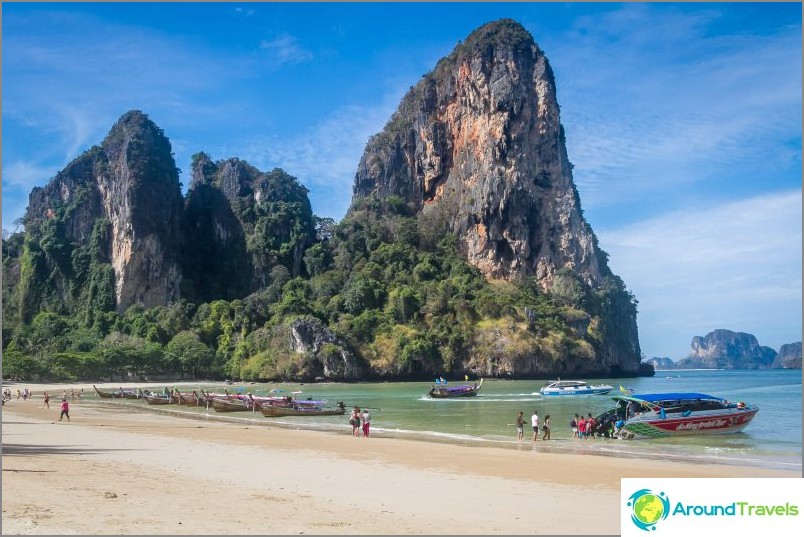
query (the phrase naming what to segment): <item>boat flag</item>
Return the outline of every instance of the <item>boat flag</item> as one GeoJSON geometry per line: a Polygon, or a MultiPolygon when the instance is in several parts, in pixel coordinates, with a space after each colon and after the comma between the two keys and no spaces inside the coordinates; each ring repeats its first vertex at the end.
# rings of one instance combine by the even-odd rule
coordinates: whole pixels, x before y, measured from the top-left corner
{"type": "Polygon", "coordinates": [[[619,387],[619,390],[623,393],[627,395],[632,395],[634,392],[634,390],[630,388],[626,389],[621,384],[619,387]]]}

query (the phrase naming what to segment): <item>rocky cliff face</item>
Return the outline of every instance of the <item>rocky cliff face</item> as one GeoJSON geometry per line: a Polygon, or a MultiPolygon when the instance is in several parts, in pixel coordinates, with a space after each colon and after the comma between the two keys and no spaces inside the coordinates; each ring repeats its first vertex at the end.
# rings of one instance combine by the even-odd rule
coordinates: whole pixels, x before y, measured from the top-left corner
{"type": "MultiPolygon", "coordinates": [[[[121,311],[137,301],[150,308],[178,298],[181,275],[176,254],[180,243],[179,217],[182,199],[178,175],[169,142],[162,131],[144,113],[132,111],[122,116],[99,147],[94,147],[72,162],[44,188],[35,188],[30,195],[28,211],[25,218],[26,228],[41,228],[49,222],[57,227],[54,237],[64,243],[63,250],[87,244],[98,221],[108,220],[109,231],[104,244],[94,255],[103,255],[114,271],[114,296],[117,309],[121,311]]],[[[71,276],[69,268],[62,267],[62,273],[67,277],[71,276]]],[[[53,284],[67,287],[63,280],[57,279],[53,284]]],[[[58,265],[59,261],[54,257],[48,261],[58,265]]]]}
{"type": "Polygon", "coordinates": [[[778,354],[774,360],[771,368],[800,369],[802,365],[802,342],[797,342],[795,343],[785,344],[780,347],[778,354]]]}
{"type": "Polygon", "coordinates": [[[240,297],[267,286],[270,282],[270,271],[278,265],[285,266],[294,278],[302,273],[302,255],[314,240],[315,234],[313,215],[306,188],[293,177],[279,169],[264,173],[244,161],[234,158],[213,162],[207,154],[200,153],[194,156],[192,167],[192,180],[186,202],[185,233],[194,240],[187,243],[185,250],[186,272],[195,290],[194,296],[202,300],[240,297]]]}
{"type": "Polygon", "coordinates": [[[673,360],[668,357],[654,357],[645,361],[645,362],[653,366],[657,370],[665,370],[672,369],[676,366],[673,360]]]}
{"type": "Polygon", "coordinates": [[[750,334],[721,329],[717,329],[703,337],[699,336],[693,337],[690,355],[676,363],[676,368],[711,368],[734,369],[769,369],[776,357],[776,352],[768,347],[760,346],[755,336],[750,334]]]}
{"type": "Polygon", "coordinates": [[[608,270],[596,244],[596,239],[582,215],[578,195],[572,180],[572,167],[567,156],[553,73],[546,57],[523,27],[511,20],[502,20],[480,27],[409,91],[382,133],[370,138],[356,174],[353,202],[368,196],[399,196],[425,213],[436,212],[446,220],[450,230],[458,235],[465,257],[490,278],[516,279],[521,276],[536,276],[543,287],[548,289],[557,270],[567,266],[591,285],[598,285],[608,270]]]}
{"type": "MultiPolygon", "coordinates": [[[[566,368],[578,371],[600,371],[633,374],[642,373],[636,321],[636,309],[621,280],[612,274],[589,224],[583,218],[578,193],[574,185],[561,122],[553,73],[545,54],[521,25],[511,20],[499,20],[477,29],[407,93],[383,131],[370,139],[357,169],[350,212],[361,208],[365,197],[399,197],[416,210],[419,218],[458,236],[460,252],[489,279],[519,280],[534,277],[543,291],[552,291],[567,272],[594,292],[605,296],[601,322],[594,323],[604,334],[597,342],[590,363],[569,365],[582,354],[567,357],[566,368]]],[[[525,363],[506,365],[518,373],[538,372],[538,367],[525,363]]],[[[477,366],[486,370],[499,370],[499,366],[487,362],[477,366]]]]}

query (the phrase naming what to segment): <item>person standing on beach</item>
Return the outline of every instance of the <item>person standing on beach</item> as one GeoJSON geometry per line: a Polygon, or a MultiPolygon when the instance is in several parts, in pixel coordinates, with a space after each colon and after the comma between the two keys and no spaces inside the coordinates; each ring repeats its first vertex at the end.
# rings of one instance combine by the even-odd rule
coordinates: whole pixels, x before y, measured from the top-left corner
{"type": "Polygon", "coordinates": [[[543,430],[544,434],[542,440],[549,440],[550,438],[550,415],[546,415],[543,426],[543,430]]]}
{"type": "Polygon", "coordinates": [[[520,410],[516,418],[517,436],[518,440],[521,441],[523,440],[524,422],[524,412],[520,410]]]}
{"type": "Polygon", "coordinates": [[[535,408],[531,419],[532,428],[533,432],[533,436],[532,440],[535,441],[538,439],[539,427],[539,417],[536,409],[535,408]]]}
{"type": "Polygon", "coordinates": [[[360,420],[361,416],[359,407],[355,406],[350,416],[349,422],[353,429],[353,436],[358,437],[360,436],[360,420]]]}
{"type": "Polygon", "coordinates": [[[50,408],[49,405],[49,397],[50,399],[48,392],[44,392],[43,397],[43,407],[50,408]]]}
{"type": "Polygon", "coordinates": [[[60,416],[59,421],[62,421],[62,418],[66,416],[68,420],[68,422],[70,422],[69,411],[69,405],[66,398],[63,398],[61,404],[61,412],[60,416]]]}
{"type": "Polygon", "coordinates": [[[367,408],[363,410],[362,417],[363,422],[362,426],[363,432],[363,437],[365,438],[369,437],[370,421],[370,413],[367,408]]]}

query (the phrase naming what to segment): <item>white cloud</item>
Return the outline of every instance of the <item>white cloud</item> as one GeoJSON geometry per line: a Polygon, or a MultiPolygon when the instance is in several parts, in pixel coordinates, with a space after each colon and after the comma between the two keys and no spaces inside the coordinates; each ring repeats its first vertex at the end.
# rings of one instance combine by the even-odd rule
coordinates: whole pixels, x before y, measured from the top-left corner
{"type": "Polygon", "coordinates": [[[314,211],[318,215],[339,219],[343,217],[351,199],[352,187],[357,166],[370,136],[379,133],[398,105],[402,90],[388,95],[376,106],[354,105],[346,106],[332,112],[310,128],[300,134],[288,137],[275,135],[235,141],[233,145],[219,150],[220,156],[213,154],[215,159],[238,155],[258,168],[266,171],[278,166],[297,178],[311,190],[310,196],[314,211]]]}
{"type": "Polygon", "coordinates": [[[303,48],[298,42],[297,38],[287,34],[283,34],[270,41],[262,41],[260,45],[260,49],[268,52],[272,60],[279,66],[290,64],[296,64],[311,60],[313,59],[313,53],[303,48]]]}
{"type": "Polygon", "coordinates": [[[642,350],[648,356],[668,356],[677,359],[687,355],[691,338],[721,327],[755,334],[761,344],[777,349],[782,344],[801,340],[802,262],[802,194],[800,190],[765,195],[716,206],[707,206],[703,201],[682,211],[665,214],[621,228],[598,231],[602,248],[609,252],[611,269],[622,277],[639,301],[639,328],[642,350]]]}
{"type": "Polygon", "coordinates": [[[585,208],[600,207],[678,192],[681,185],[699,185],[734,177],[734,170],[797,174],[800,167],[800,153],[789,146],[800,147],[801,125],[801,28],[784,29],[773,35],[744,33],[714,37],[707,31],[711,23],[719,19],[718,8],[692,13],[631,3],[596,20],[581,18],[572,33],[561,40],[556,39],[545,49],[556,72],[563,122],[566,126],[569,157],[575,165],[575,177],[585,208]]]}

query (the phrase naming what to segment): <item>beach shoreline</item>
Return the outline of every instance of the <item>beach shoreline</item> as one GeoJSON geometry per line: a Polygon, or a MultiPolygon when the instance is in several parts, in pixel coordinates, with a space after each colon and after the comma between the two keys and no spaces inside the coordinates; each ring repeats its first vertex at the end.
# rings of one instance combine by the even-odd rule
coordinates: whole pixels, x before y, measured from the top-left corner
{"type": "MultiPolygon", "coordinates": [[[[292,534],[619,534],[619,485],[621,477],[801,477],[800,473],[759,468],[628,459],[533,451],[528,441],[519,449],[427,442],[387,437],[357,438],[344,434],[214,420],[192,420],[160,413],[132,412],[99,401],[74,403],[70,423],[58,421],[58,403],[65,384],[27,385],[34,393],[33,400],[13,400],[3,407],[3,534],[292,534]],[[43,408],[41,391],[52,391],[51,409],[43,408]],[[577,517],[578,509],[596,513],[596,517],[577,517]]],[[[126,383],[96,384],[100,387],[129,387],[126,383]]]]}

